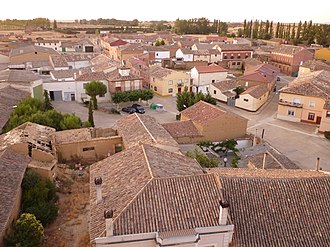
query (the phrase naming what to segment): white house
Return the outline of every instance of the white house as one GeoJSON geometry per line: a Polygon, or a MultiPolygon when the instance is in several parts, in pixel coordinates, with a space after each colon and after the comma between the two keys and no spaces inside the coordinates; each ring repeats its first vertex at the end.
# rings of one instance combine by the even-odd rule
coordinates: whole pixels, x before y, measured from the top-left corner
{"type": "Polygon", "coordinates": [[[191,69],[191,76],[193,80],[193,89],[192,87],[193,92],[201,92],[205,94],[209,93],[209,88],[212,83],[214,83],[222,81],[226,79],[228,71],[220,66],[219,66],[215,64],[212,64],[208,66],[198,66],[191,69]]]}
{"type": "Polygon", "coordinates": [[[189,61],[194,61],[194,52],[192,50],[183,48],[179,48],[176,52],[176,59],[180,59],[186,62],[189,61]]]}
{"type": "Polygon", "coordinates": [[[57,51],[60,51],[61,49],[61,41],[57,40],[49,40],[37,39],[37,40],[34,44],[35,46],[39,46],[53,49],[57,51]]]}

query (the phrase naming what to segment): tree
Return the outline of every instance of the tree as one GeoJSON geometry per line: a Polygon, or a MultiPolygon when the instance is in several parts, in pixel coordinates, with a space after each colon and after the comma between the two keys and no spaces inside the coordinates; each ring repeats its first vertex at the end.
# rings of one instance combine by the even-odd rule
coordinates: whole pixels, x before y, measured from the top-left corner
{"type": "Polygon", "coordinates": [[[52,110],[53,108],[53,107],[50,100],[49,94],[47,90],[44,90],[44,100],[43,104],[44,108],[44,111],[52,110]]]}
{"type": "Polygon", "coordinates": [[[16,222],[14,226],[13,230],[6,241],[6,245],[8,246],[35,247],[41,247],[42,245],[43,240],[44,236],[44,229],[42,225],[36,218],[33,214],[25,213],[24,212],[16,222]]]}
{"type": "Polygon", "coordinates": [[[54,20],[53,24],[53,28],[55,31],[58,27],[57,26],[57,22],[58,21],[54,20]]]}
{"type": "Polygon", "coordinates": [[[297,41],[298,40],[302,37],[301,36],[302,22],[300,21],[298,25],[296,36],[297,41]]]}
{"type": "Polygon", "coordinates": [[[240,94],[244,92],[246,90],[244,88],[237,86],[239,87],[237,87],[234,89],[233,90],[236,94],[235,98],[238,98],[240,94]]]}
{"type": "Polygon", "coordinates": [[[106,85],[105,85],[99,81],[95,80],[92,81],[86,84],[85,91],[86,89],[86,94],[90,96],[92,101],[93,101],[93,106],[96,111],[98,109],[97,100],[97,96],[100,96],[106,94],[107,90],[107,89],[106,85]]]}
{"type": "Polygon", "coordinates": [[[75,129],[79,129],[82,125],[81,119],[78,117],[74,115],[71,115],[67,114],[65,115],[64,115],[63,119],[60,124],[60,126],[62,130],[75,129]]]}
{"type": "Polygon", "coordinates": [[[275,38],[279,38],[280,25],[279,21],[276,26],[275,33],[275,38]]]}
{"type": "Polygon", "coordinates": [[[295,34],[296,29],[295,24],[294,22],[293,25],[290,39],[292,40],[295,39],[295,36],[296,32],[295,34]]]}
{"type": "Polygon", "coordinates": [[[93,115],[93,110],[92,101],[89,101],[88,114],[88,121],[92,127],[95,127],[93,115]]]}
{"type": "Polygon", "coordinates": [[[196,148],[192,151],[188,151],[185,155],[194,159],[203,167],[208,168],[217,167],[219,162],[216,158],[210,158],[207,156],[201,151],[196,148]]]}

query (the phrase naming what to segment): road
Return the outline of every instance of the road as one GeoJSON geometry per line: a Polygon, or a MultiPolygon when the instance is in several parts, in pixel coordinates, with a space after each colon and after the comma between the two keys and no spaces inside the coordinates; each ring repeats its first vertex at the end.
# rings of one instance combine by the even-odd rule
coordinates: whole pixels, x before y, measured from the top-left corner
{"type": "MultiPolygon", "coordinates": [[[[289,122],[277,119],[276,117],[279,94],[272,93],[270,100],[256,113],[248,112],[244,110],[218,103],[219,106],[223,107],[248,119],[248,133],[257,134],[260,138],[263,130],[264,132],[264,139],[302,168],[307,169],[314,169],[317,157],[320,157],[320,165],[323,170],[330,171],[330,142],[321,134],[317,133],[316,129],[316,125],[289,122]]],[[[163,104],[166,111],[160,112],[151,109],[145,105],[146,110],[146,114],[150,115],[156,118],[158,122],[163,123],[175,121],[175,117],[178,112],[176,109],[175,97],[163,97],[155,96],[149,103],[153,102],[163,104]]],[[[81,104],[74,102],[53,102],[54,107],[61,112],[70,113],[74,113],[84,121],[88,120],[88,109],[81,104]]],[[[96,127],[113,127],[118,119],[126,115],[126,113],[121,113],[121,115],[107,113],[99,111],[94,111],[94,120],[96,127]]],[[[277,86],[278,90],[293,79],[293,78],[283,76],[277,86]]],[[[124,107],[123,103],[120,107],[124,107]]],[[[110,103],[107,103],[109,108],[110,103]]]]}

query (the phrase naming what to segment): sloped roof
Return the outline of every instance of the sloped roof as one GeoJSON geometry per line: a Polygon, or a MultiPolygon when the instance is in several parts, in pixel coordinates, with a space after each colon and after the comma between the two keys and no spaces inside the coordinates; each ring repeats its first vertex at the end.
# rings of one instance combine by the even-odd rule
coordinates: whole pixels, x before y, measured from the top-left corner
{"type": "Polygon", "coordinates": [[[0,71],[0,82],[20,83],[28,83],[41,79],[42,77],[36,74],[31,71],[25,70],[3,70],[5,71],[0,71]]]}
{"type": "Polygon", "coordinates": [[[224,92],[234,89],[239,86],[239,84],[238,80],[235,79],[231,80],[227,80],[213,83],[211,84],[222,92],[224,92]]]}
{"type": "Polygon", "coordinates": [[[234,169],[223,169],[219,168],[209,170],[219,175],[220,181],[223,188],[223,196],[229,202],[230,208],[230,216],[235,228],[233,240],[236,246],[326,246],[330,241],[330,235],[328,234],[330,230],[330,212],[329,207],[330,201],[330,197],[324,195],[329,195],[330,191],[330,176],[320,172],[303,170],[267,170],[238,168],[234,169]]]}
{"type": "Polygon", "coordinates": [[[203,101],[200,101],[186,109],[181,112],[181,115],[183,115],[194,122],[195,122],[203,126],[204,125],[208,122],[212,120],[216,119],[226,114],[228,112],[224,109],[218,107],[203,101]]]}
{"type": "Polygon", "coordinates": [[[275,81],[280,71],[279,70],[279,69],[269,64],[266,64],[262,63],[262,64],[255,66],[252,67],[248,69],[243,73],[245,74],[237,79],[242,80],[244,80],[260,82],[269,83],[275,81]]]}
{"type": "Polygon", "coordinates": [[[76,79],[74,80],[78,81],[84,81],[101,80],[106,80],[107,78],[104,72],[102,71],[99,72],[88,72],[83,74],[79,76],[78,75],[76,79]]]}
{"type": "Polygon", "coordinates": [[[253,50],[249,45],[241,44],[219,44],[218,46],[220,47],[221,51],[253,51],[253,50]]]}
{"type": "Polygon", "coordinates": [[[16,200],[20,195],[21,185],[28,163],[29,165],[30,159],[26,157],[8,149],[4,151],[0,151],[0,200],[1,204],[0,211],[0,235],[1,237],[4,233],[6,227],[11,226],[12,222],[9,221],[11,217],[11,213],[16,204],[16,200]]]}
{"type": "Polygon", "coordinates": [[[324,98],[325,99],[329,99],[330,97],[330,71],[326,71],[322,70],[321,71],[317,71],[302,75],[297,78],[288,86],[281,89],[280,92],[301,95],[316,97],[324,98]]]}
{"type": "MultiPolygon", "coordinates": [[[[90,181],[91,216],[90,227],[90,231],[91,239],[101,236],[105,229],[105,221],[103,215],[104,210],[114,209],[114,219],[118,218],[121,214],[151,181],[153,179],[177,176],[203,174],[202,170],[196,161],[183,155],[174,153],[149,145],[138,145],[134,147],[123,151],[107,158],[91,166],[90,181]],[[96,204],[96,190],[94,180],[97,177],[101,177],[103,181],[102,185],[103,203],[96,204]]],[[[115,234],[121,234],[119,232],[115,234]]]]}
{"type": "Polygon", "coordinates": [[[168,123],[162,124],[162,125],[169,133],[173,138],[191,137],[195,137],[202,136],[202,135],[199,131],[195,126],[191,120],[188,120],[184,121],[179,121],[168,123]]]}
{"type": "Polygon", "coordinates": [[[51,55],[52,54],[58,54],[58,52],[51,48],[48,48],[40,46],[28,45],[29,46],[24,46],[16,48],[13,48],[10,53],[10,57],[13,57],[25,54],[38,52],[47,53],[51,55]]]}
{"type": "Polygon", "coordinates": [[[143,233],[150,232],[176,232],[182,230],[193,229],[197,227],[210,227],[219,225],[219,218],[221,195],[221,188],[216,176],[208,175],[197,175],[193,176],[187,176],[157,179],[151,180],[139,194],[119,216],[114,222],[114,235],[143,233]]]}
{"type": "Polygon", "coordinates": [[[160,146],[165,147],[174,148],[174,149],[178,148],[178,144],[164,128],[152,117],[148,115],[139,115],[134,113],[117,121],[117,127],[118,135],[122,136],[124,145],[127,149],[128,148],[138,145],[140,143],[160,146]]]}
{"type": "Polygon", "coordinates": [[[319,60],[314,60],[316,59],[312,60],[304,61],[302,65],[299,67],[303,67],[308,68],[312,71],[310,72],[321,70],[325,70],[330,71],[330,64],[324,62],[319,60]]]}
{"type": "Polygon", "coordinates": [[[201,66],[197,66],[195,67],[199,73],[214,73],[223,72],[227,72],[228,70],[223,68],[223,67],[220,66],[215,64],[210,64],[212,65],[201,66]]]}
{"type": "Polygon", "coordinates": [[[152,66],[150,67],[149,68],[149,75],[153,77],[160,78],[167,77],[165,76],[172,74],[170,73],[174,72],[173,70],[165,68],[158,66],[152,66]]]}
{"type": "Polygon", "coordinates": [[[294,55],[304,50],[306,50],[306,48],[300,46],[286,45],[282,44],[282,45],[275,47],[272,53],[277,53],[289,55],[294,55]]]}
{"type": "Polygon", "coordinates": [[[255,86],[254,86],[247,89],[247,90],[240,94],[243,95],[248,95],[246,94],[250,95],[254,98],[258,99],[269,91],[267,87],[266,86],[262,86],[259,85],[255,86]]]}

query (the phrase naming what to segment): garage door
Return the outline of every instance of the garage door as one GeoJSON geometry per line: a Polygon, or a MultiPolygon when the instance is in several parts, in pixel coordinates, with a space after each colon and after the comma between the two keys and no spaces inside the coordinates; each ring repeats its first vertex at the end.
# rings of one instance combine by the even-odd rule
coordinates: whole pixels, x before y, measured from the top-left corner
{"type": "Polygon", "coordinates": [[[51,100],[56,101],[62,101],[62,91],[49,91],[50,96],[51,100]]]}
{"type": "Polygon", "coordinates": [[[64,92],[64,101],[75,101],[75,93],[73,92],[64,92]]]}

